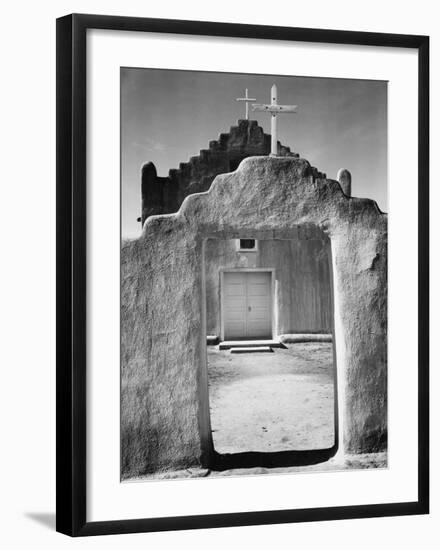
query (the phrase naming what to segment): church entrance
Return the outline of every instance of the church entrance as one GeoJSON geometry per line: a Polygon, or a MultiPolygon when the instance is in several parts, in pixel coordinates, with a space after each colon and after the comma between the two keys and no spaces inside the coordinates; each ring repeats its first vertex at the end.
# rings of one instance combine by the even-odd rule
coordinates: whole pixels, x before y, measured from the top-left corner
{"type": "Polygon", "coordinates": [[[222,302],[223,340],[252,339],[272,339],[272,271],[255,270],[238,270],[222,272],[221,290],[222,302]]]}
{"type": "Polygon", "coordinates": [[[207,365],[210,423],[216,468],[242,467],[266,464],[298,464],[326,460],[337,451],[337,436],[336,366],[334,356],[330,241],[318,227],[295,230],[295,239],[258,238],[258,234],[249,232],[232,239],[207,239],[204,246],[204,273],[207,338],[207,365]]]}

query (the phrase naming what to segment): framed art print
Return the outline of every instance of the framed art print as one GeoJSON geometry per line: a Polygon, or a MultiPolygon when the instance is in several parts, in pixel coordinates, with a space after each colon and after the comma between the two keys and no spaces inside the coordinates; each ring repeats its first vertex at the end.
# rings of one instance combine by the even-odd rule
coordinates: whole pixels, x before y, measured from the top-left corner
{"type": "Polygon", "coordinates": [[[57,530],[75,536],[428,513],[428,449],[428,114],[428,37],[89,15],[70,15],[57,20],[57,530]]]}

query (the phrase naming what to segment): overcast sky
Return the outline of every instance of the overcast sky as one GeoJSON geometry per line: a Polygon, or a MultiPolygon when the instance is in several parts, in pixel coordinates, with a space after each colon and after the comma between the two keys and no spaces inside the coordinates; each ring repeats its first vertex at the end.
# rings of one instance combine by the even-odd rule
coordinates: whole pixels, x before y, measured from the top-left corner
{"type": "MultiPolygon", "coordinates": [[[[132,238],[140,235],[140,223],[136,221],[141,209],[140,174],[142,165],[150,160],[155,163],[159,176],[168,176],[168,171],[208,147],[209,141],[217,138],[220,133],[227,132],[241,118],[245,118],[245,105],[236,101],[248,87],[250,97],[256,98],[258,103],[270,103],[270,87],[275,83],[278,88],[278,103],[298,105],[298,114],[279,116],[278,121],[278,139],[334,180],[340,167],[349,169],[352,175],[352,196],[374,198],[383,211],[387,211],[387,82],[374,81],[200,72],[150,69],[122,68],[121,72],[122,238],[132,238]]],[[[250,118],[258,121],[266,133],[270,133],[270,116],[265,113],[252,113],[250,107],[250,118]]]]}

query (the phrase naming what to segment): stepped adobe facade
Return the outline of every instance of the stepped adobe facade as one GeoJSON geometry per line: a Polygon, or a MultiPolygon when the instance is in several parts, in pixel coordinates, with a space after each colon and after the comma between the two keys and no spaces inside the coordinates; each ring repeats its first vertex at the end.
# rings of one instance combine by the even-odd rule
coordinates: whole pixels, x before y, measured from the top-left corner
{"type": "MultiPolygon", "coordinates": [[[[235,171],[242,160],[248,157],[269,155],[271,147],[271,136],[265,133],[255,120],[239,120],[236,126],[232,126],[229,133],[222,133],[217,140],[209,141],[209,149],[202,149],[199,155],[191,157],[189,161],[180,163],[179,169],[171,169],[167,177],[159,177],[153,163],[149,162],[142,167],[142,210],[141,221],[143,225],[148,216],[177,212],[186,196],[196,193],[207,191],[215,177],[219,174],[235,171]]],[[[278,156],[298,157],[299,155],[290,151],[290,148],[278,142],[278,156]]],[[[315,177],[322,176],[315,168],[310,168],[315,177]]]]}

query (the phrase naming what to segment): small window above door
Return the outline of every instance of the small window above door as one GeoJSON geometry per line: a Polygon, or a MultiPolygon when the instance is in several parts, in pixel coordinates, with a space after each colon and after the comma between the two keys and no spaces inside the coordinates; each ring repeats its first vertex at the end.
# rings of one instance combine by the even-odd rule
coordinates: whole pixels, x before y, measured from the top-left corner
{"type": "Polygon", "coordinates": [[[242,252],[254,252],[258,251],[258,241],[255,239],[238,239],[236,240],[237,246],[237,251],[242,252]]]}

